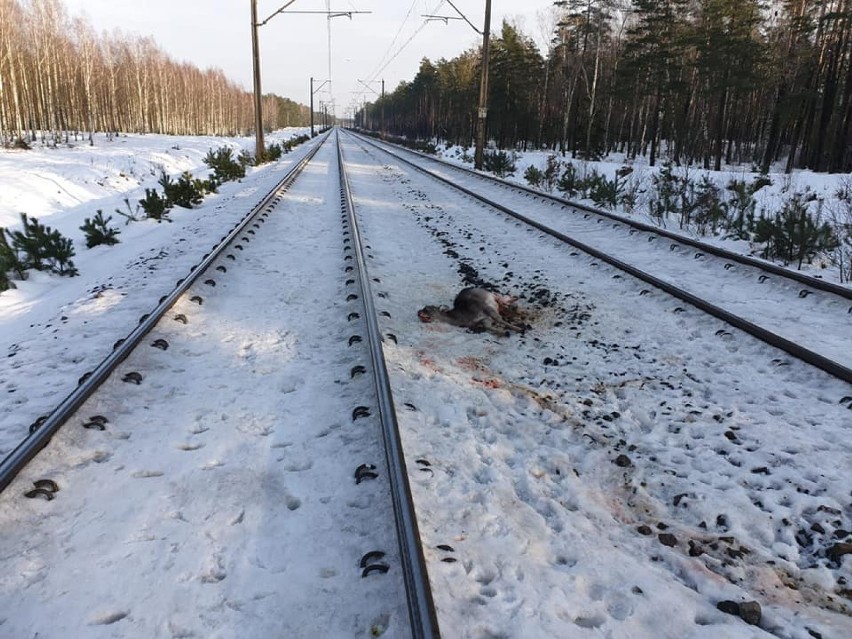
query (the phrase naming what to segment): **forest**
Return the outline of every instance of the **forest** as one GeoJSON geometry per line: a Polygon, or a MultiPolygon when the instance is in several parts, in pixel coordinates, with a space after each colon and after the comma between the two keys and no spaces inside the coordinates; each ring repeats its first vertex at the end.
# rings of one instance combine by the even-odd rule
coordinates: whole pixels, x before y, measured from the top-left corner
{"type": "MultiPolygon", "coordinates": [[[[0,143],[24,145],[37,139],[50,142],[61,141],[76,133],[111,132],[157,133],[183,135],[225,135],[246,134],[254,130],[253,94],[227,79],[220,69],[201,70],[189,64],[175,62],[150,38],[117,34],[98,34],[83,18],[70,19],[60,0],[0,0],[0,143]]],[[[270,93],[263,97],[264,128],[270,130],[288,126],[306,126],[310,118],[309,108],[270,93]]]]}
{"type": "MultiPolygon", "coordinates": [[[[573,158],[596,159],[616,151],[630,158],[645,156],[652,167],[663,161],[718,170],[724,164],[747,164],[766,172],[770,167],[828,172],[852,172],[852,0],[560,0],[554,3],[556,19],[545,51],[513,24],[505,23],[491,31],[487,137],[497,149],[550,149],[573,158]]],[[[223,135],[246,134],[254,129],[252,94],[226,78],[220,69],[202,69],[171,59],[151,38],[98,33],[83,19],[69,17],[60,0],[0,0],[0,144],[7,145],[101,131],[223,135]]],[[[469,146],[475,135],[482,51],[474,47],[449,60],[423,59],[415,76],[355,114],[359,126],[395,135],[469,146]]],[[[281,96],[263,95],[264,129],[308,125],[309,109],[281,96]]]]}
{"type": "MultiPolygon", "coordinates": [[[[725,164],[746,164],[767,172],[772,165],[788,172],[797,168],[825,172],[852,172],[852,0],[561,0],[554,3],[558,17],[547,50],[542,52],[532,39],[507,22],[492,34],[490,46],[487,138],[500,149],[549,149],[574,158],[596,159],[616,151],[630,158],[645,156],[652,167],[663,161],[718,170],[725,164]]],[[[451,60],[423,60],[413,80],[401,83],[394,91],[364,106],[355,116],[358,126],[395,135],[469,146],[475,136],[482,49],[469,49],[451,60]]]]}

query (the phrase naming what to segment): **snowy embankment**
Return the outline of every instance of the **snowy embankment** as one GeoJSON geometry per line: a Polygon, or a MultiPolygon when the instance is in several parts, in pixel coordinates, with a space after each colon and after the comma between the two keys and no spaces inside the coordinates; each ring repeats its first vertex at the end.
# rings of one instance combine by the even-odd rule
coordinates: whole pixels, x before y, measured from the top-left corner
{"type": "MultiPolygon", "coordinates": [[[[676,166],[671,169],[672,180],[667,185],[672,188],[676,206],[680,204],[679,184],[689,184],[695,191],[688,190],[692,205],[700,209],[701,203],[696,196],[702,182],[715,187],[722,206],[729,205],[733,208],[736,197],[729,187],[732,183],[763,185],[753,193],[754,217],[764,216],[771,219],[797,196],[805,203],[810,215],[819,224],[829,224],[842,238],[842,246],[803,263],[801,271],[832,282],[850,284],[852,252],[852,177],[848,174],[829,174],[797,169],[788,175],[778,166],[764,174],[744,166],[728,166],[717,172],[690,166],[676,166]],[[844,262],[844,276],[841,281],[838,259],[844,262]]],[[[549,164],[555,168],[553,181],[549,188],[543,181],[537,188],[557,196],[602,208],[590,199],[585,200],[580,196],[567,196],[559,189],[558,179],[570,164],[580,179],[596,174],[620,184],[622,201],[606,210],[692,237],[701,241],[752,257],[760,257],[762,246],[737,238],[735,233],[700,233],[696,223],[682,225],[676,215],[671,214],[666,218],[650,215],[651,201],[657,197],[655,181],[659,179],[666,166],[662,161],[652,168],[643,155],[629,160],[623,153],[614,153],[602,160],[584,160],[554,152],[541,151],[505,152],[514,164],[514,170],[505,176],[506,180],[527,186],[526,173],[531,167],[544,173],[549,164]]],[[[473,166],[472,150],[454,146],[439,146],[438,155],[448,162],[469,168],[473,166]]],[[[793,262],[787,266],[795,269],[798,265],[793,262]]]]}
{"type": "MultiPolygon", "coordinates": [[[[194,209],[173,208],[166,223],[147,219],[137,205],[146,188],[155,189],[162,170],[173,176],[187,170],[203,178],[209,171],[203,160],[209,150],[225,146],[237,151],[253,148],[254,138],[177,137],[157,135],[121,135],[110,140],[96,135],[94,147],[84,143],[54,148],[36,146],[30,151],[0,150],[0,226],[19,228],[21,212],[73,239],[76,254],[73,259],[80,275],[67,277],[29,270],[25,281],[12,280],[16,288],[0,293],[0,345],[5,355],[0,361],[0,388],[5,400],[0,407],[0,453],[7,453],[25,434],[30,423],[53,408],[73,387],[73,382],[107,356],[112,343],[126,335],[140,316],[149,311],[189,270],[279,179],[280,169],[303,155],[305,145],[283,157],[279,166],[265,165],[250,169],[244,181],[226,183],[194,209]],[[109,225],[120,229],[119,244],[87,249],[81,224],[100,210],[112,219],[109,225]],[[131,222],[116,211],[137,213],[139,220],[131,222]]],[[[268,142],[281,141],[306,133],[305,129],[289,129],[272,134],[268,142]]]]}

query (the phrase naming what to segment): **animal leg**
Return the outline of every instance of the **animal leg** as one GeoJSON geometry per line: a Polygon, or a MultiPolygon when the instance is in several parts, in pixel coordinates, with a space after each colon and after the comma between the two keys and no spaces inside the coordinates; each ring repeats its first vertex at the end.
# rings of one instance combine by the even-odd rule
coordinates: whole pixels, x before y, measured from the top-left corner
{"type": "Polygon", "coordinates": [[[489,307],[487,307],[484,312],[488,317],[488,319],[492,325],[497,326],[505,330],[516,332],[524,332],[525,329],[509,322],[502,317],[500,313],[489,307]]]}

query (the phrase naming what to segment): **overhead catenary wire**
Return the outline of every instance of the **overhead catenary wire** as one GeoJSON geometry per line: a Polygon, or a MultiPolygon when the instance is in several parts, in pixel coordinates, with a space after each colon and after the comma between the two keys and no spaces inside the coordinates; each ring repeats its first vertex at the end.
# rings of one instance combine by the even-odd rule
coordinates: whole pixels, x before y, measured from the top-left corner
{"type": "MultiPolygon", "coordinates": [[[[384,61],[388,56],[387,51],[383,56],[378,65],[377,69],[367,76],[367,83],[374,82],[387,68],[407,47],[423,29],[430,20],[424,19],[418,27],[398,49],[393,54],[390,58],[384,61]]],[[[413,9],[415,3],[413,3],[410,8],[394,39],[394,43],[401,32],[413,9]]],[[[366,92],[362,90],[354,95],[353,100],[353,104],[357,106],[358,101],[366,92]]],[[[447,0],[440,0],[431,13],[438,12],[447,0]]],[[[393,45],[393,41],[387,50],[390,51],[393,45]]]]}
{"type": "MultiPolygon", "coordinates": [[[[373,74],[367,82],[374,82],[376,79],[396,58],[405,48],[419,33],[423,28],[427,22],[425,19],[422,25],[416,30],[396,53],[377,71],[373,74]]],[[[354,99],[355,102],[367,92],[363,90],[357,93],[354,99]]]]}
{"type": "Polygon", "coordinates": [[[413,0],[403,20],[400,24],[393,38],[377,64],[376,67],[371,73],[367,74],[367,77],[374,77],[378,72],[377,70],[387,58],[397,41],[403,29],[407,23],[418,1],[419,0],[413,0]]]}
{"type": "Polygon", "coordinates": [[[475,25],[473,25],[467,17],[459,10],[451,0],[445,0],[459,15],[469,26],[474,29],[474,31],[480,35],[482,35],[482,31],[478,29],[475,25]]]}

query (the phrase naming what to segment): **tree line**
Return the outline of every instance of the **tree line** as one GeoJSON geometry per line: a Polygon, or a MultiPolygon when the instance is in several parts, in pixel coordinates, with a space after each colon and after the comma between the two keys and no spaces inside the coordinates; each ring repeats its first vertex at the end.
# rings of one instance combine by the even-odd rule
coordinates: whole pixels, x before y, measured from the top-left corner
{"type": "MultiPolygon", "coordinates": [[[[831,172],[852,171],[852,0],[562,0],[555,2],[557,19],[547,51],[542,51],[515,26],[505,23],[491,41],[488,124],[488,137],[500,148],[544,148],[590,160],[614,152],[647,157],[651,166],[662,160],[720,170],[722,163],[749,163],[764,171],[779,161],[789,173],[794,167],[831,172]]],[[[481,50],[471,49],[450,60],[422,60],[415,78],[356,113],[357,125],[408,137],[437,138],[466,147],[474,139],[481,58],[481,50]]]]}
{"type": "MultiPolygon", "coordinates": [[[[80,18],[70,18],[60,0],[0,0],[0,140],[5,145],[31,142],[39,136],[44,140],[58,141],[73,133],[115,132],[156,133],[183,135],[228,135],[247,134],[255,128],[252,94],[230,80],[218,69],[201,70],[190,64],[174,61],[149,37],[97,34],[88,22],[80,18]]],[[[309,108],[269,93],[263,97],[263,125],[269,130],[287,126],[306,126],[310,117],[309,108]]]]}

